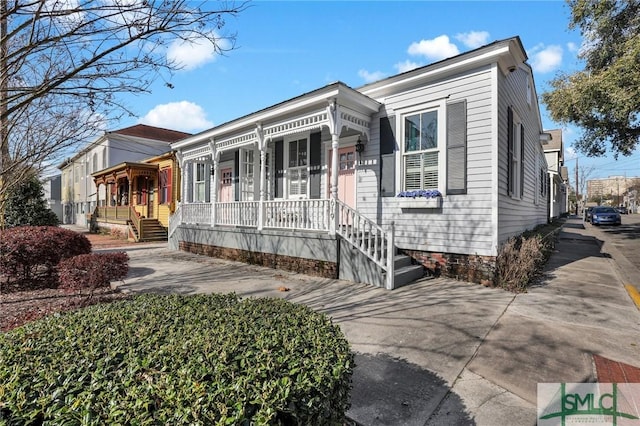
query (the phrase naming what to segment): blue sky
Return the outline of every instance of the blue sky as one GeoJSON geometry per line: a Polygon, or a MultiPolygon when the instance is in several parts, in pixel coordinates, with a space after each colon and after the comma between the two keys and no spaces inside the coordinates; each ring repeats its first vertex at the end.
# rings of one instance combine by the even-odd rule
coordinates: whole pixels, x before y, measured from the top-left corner
{"type": "MultiPolygon", "coordinates": [[[[569,9],[564,1],[406,1],[257,1],[237,17],[228,17],[222,33],[237,33],[236,48],[222,56],[213,54],[205,45],[173,45],[166,52],[185,66],[169,79],[175,88],[169,89],[161,79],[153,86],[151,94],[127,98],[128,103],[139,116],[120,123],[123,127],[138,122],[195,133],[339,80],[354,87],[464,52],[499,39],[520,36],[534,70],[536,88],[539,95],[547,89],[546,83],[559,71],[570,72],[582,68],[576,54],[582,41],[579,32],[568,30],[569,9]]],[[[612,175],[640,176],[640,152],[614,160],[611,156],[595,159],[576,154],[571,148],[572,141],[581,133],[577,128],[564,128],[565,158],[573,181],[575,158],[579,158],[580,167],[594,167],[589,178],[606,177],[612,175]]],[[[543,127],[550,129],[562,127],[550,120],[542,104],[543,127]]]]}

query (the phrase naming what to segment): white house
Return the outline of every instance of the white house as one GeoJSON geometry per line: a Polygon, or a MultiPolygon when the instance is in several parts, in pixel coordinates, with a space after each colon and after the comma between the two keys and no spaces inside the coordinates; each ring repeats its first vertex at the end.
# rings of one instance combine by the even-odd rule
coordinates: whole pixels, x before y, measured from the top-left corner
{"type": "Polygon", "coordinates": [[[542,144],[551,137],[543,132],[532,72],[519,37],[514,37],[355,89],[340,82],[333,83],[173,143],[182,171],[182,201],[170,220],[169,235],[170,246],[177,249],[324,276],[374,284],[391,289],[428,273],[487,283],[495,279],[495,260],[500,247],[508,238],[547,222],[548,174],[542,144]],[[426,195],[414,198],[397,195],[426,195]]]}
{"type": "Polygon", "coordinates": [[[52,210],[56,215],[61,224],[64,216],[62,215],[61,192],[61,173],[46,176],[41,179],[43,187],[44,197],[48,208],[52,210]]]}
{"type": "MultiPolygon", "coordinates": [[[[108,131],[86,146],[71,158],[66,159],[63,163],[58,166],[62,174],[62,189],[63,223],[87,226],[87,215],[92,213],[98,203],[98,192],[92,174],[99,171],[127,161],[138,161],[170,151],[170,143],[190,135],[187,133],[140,124],[121,129],[108,131]]],[[[130,192],[128,187],[113,188],[114,201],[119,203],[123,195],[130,192]]]]}
{"type": "Polygon", "coordinates": [[[549,180],[549,219],[555,219],[565,215],[568,211],[568,171],[564,164],[564,151],[561,128],[547,131],[551,137],[547,144],[544,145],[544,152],[548,166],[549,180]]]}

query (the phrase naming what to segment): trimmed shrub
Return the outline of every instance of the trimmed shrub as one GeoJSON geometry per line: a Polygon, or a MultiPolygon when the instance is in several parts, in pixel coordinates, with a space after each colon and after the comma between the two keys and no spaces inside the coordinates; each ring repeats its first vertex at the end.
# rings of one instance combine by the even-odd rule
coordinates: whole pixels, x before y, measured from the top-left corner
{"type": "Polygon", "coordinates": [[[96,253],[84,254],[63,260],[58,265],[58,271],[59,287],[72,290],[88,289],[92,291],[102,287],[109,287],[111,281],[120,280],[125,278],[129,269],[129,256],[123,252],[116,252],[112,253],[96,253]]]}
{"type": "MultiPolygon", "coordinates": [[[[82,254],[91,253],[91,244],[86,236],[67,229],[51,226],[21,226],[0,231],[0,273],[5,274],[9,280],[16,280],[26,282],[32,279],[52,279],[55,271],[55,267],[61,260],[82,254]]],[[[55,284],[55,279],[50,281],[55,284]]]]}
{"type": "Polygon", "coordinates": [[[33,322],[0,336],[0,424],[44,423],[67,424],[247,424],[343,424],[349,404],[350,379],[354,362],[348,343],[338,327],[325,315],[281,299],[240,299],[234,295],[159,296],[146,294],[125,301],[95,306],[33,322]]]}

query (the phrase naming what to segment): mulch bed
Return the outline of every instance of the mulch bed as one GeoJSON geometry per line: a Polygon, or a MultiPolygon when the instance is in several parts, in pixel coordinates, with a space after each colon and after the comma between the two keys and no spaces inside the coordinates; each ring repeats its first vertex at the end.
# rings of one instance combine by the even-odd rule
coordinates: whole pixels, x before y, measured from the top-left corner
{"type": "MultiPolygon", "coordinates": [[[[105,303],[126,298],[127,295],[109,288],[95,290],[91,296],[87,291],[71,291],[62,289],[38,288],[34,285],[28,285],[20,287],[5,285],[0,287],[0,332],[5,332],[26,323],[54,313],[67,311],[80,308],[99,303],[105,303]]],[[[137,244],[126,240],[115,238],[109,235],[84,233],[92,244],[93,250],[127,246],[137,244]]]]}

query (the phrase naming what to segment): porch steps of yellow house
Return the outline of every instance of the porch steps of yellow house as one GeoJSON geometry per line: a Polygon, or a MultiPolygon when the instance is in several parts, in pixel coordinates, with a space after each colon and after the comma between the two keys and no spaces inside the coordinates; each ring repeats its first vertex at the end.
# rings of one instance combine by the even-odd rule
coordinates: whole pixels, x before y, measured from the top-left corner
{"type": "Polygon", "coordinates": [[[139,242],[162,241],[168,241],[168,233],[166,228],[156,219],[148,219],[144,218],[144,219],[133,220],[129,221],[129,239],[139,242]]]}

